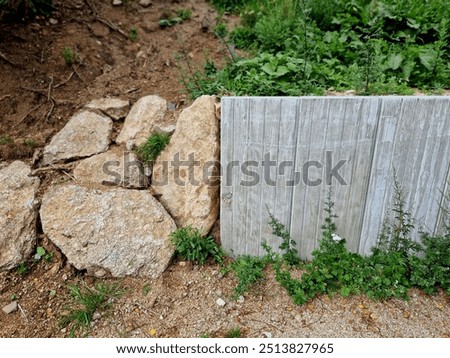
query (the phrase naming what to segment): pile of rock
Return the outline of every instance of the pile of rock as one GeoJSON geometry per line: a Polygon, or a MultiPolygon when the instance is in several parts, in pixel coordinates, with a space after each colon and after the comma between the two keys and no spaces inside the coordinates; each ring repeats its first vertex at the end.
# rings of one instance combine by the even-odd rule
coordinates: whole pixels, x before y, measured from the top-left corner
{"type": "Polygon", "coordinates": [[[147,96],[140,99],[129,109],[129,102],[117,99],[103,99],[92,101],[70,119],[66,125],[44,149],[39,169],[33,171],[24,162],[16,161],[0,170],[0,270],[8,270],[29,258],[36,246],[36,222],[41,220],[43,233],[57,246],[75,268],[96,276],[121,277],[131,275],[156,277],[164,271],[172,258],[174,249],[169,241],[170,233],[180,226],[192,225],[208,232],[218,217],[219,121],[216,115],[216,98],[209,96],[202,96],[181,113],[175,127],[162,122],[167,110],[167,101],[157,96],[147,96]],[[170,142],[154,163],[152,175],[131,149],[142,144],[154,132],[173,132],[170,142]],[[46,188],[41,201],[36,197],[41,182],[37,174],[69,162],[73,164],[73,171],[67,175],[72,178],[68,182],[56,183],[46,188]],[[118,137],[113,139],[113,122],[126,118],[118,137]]]}

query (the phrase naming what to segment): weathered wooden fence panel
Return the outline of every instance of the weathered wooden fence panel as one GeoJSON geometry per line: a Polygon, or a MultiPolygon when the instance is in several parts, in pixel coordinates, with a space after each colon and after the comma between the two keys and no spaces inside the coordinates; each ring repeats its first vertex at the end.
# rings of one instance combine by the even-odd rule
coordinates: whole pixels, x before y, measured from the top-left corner
{"type": "Polygon", "coordinates": [[[275,97],[269,98],[247,97],[222,98],[222,138],[221,237],[223,248],[234,255],[246,254],[263,255],[261,244],[264,240],[275,249],[279,246],[279,239],[272,236],[269,221],[269,211],[288,227],[302,257],[309,258],[312,250],[318,246],[325,215],[324,203],[331,183],[339,236],[347,238],[348,249],[367,254],[375,242],[387,212],[392,204],[394,169],[406,195],[407,207],[420,225],[434,232],[443,223],[442,191],[448,192],[450,179],[450,97],[275,97]]]}

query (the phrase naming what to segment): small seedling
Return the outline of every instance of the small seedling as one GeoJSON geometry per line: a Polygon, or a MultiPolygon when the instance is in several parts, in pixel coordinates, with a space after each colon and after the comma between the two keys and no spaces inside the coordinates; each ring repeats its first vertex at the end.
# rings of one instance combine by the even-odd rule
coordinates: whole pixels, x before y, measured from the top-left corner
{"type": "Polygon", "coordinates": [[[42,247],[38,246],[36,250],[36,255],[35,253],[34,258],[37,262],[38,261],[42,258],[47,262],[51,262],[54,254],[53,252],[46,252],[46,250],[42,247]]]}
{"type": "Polygon", "coordinates": [[[16,301],[17,299],[17,295],[16,294],[12,294],[10,298],[12,302],[13,301],[16,301]]]}
{"type": "Polygon", "coordinates": [[[17,273],[22,276],[26,274],[28,272],[28,268],[25,262],[21,262],[17,268],[17,273]]]}
{"type": "Polygon", "coordinates": [[[73,51],[71,47],[67,46],[64,46],[62,54],[66,65],[70,66],[78,61],[78,57],[76,53],[76,52],[73,51]]]}
{"type": "Polygon", "coordinates": [[[0,136],[0,145],[6,145],[12,143],[13,141],[11,137],[7,135],[2,135],[4,136],[0,136]]]}
{"type": "Polygon", "coordinates": [[[136,28],[135,27],[131,27],[129,34],[129,39],[134,42],[135,41],[138,39],[138,32],[136,28]]]}
{"type": "Polygon", "coordinates": [[[242,333],[240,328],[233,328],[235,329],[231,329],[226,335],[225,338],[240,338],[242,337],[242,333]]]}
{"type": "Polygon", "coordinates": [[[210,338],[210,335],[207,333],[205,333],[201,335],[200,338],[210,338]]]}
{"type": "Polygon", "coordinates": [[[163,133],[154,133],[149,137],[145,143],[138,147],[136,152],[143,162],[148,163],[154,161],[163,150],[170,141],[170,135],[163,133]]]}
{"type": "Polygon", "coordinates": [[[146,296],[151,292],[151,288],[150,285],[146,284],[145,284],[142,289],[143,290],[143,294],[146,296]]]}
{"type": "Polygon", "coordinates": [[[31,139],[28,139],[24,140],[23,144],[28,147],[32,149],[36,147],[37,147],[38,143],[35,141],[31,139]]]}

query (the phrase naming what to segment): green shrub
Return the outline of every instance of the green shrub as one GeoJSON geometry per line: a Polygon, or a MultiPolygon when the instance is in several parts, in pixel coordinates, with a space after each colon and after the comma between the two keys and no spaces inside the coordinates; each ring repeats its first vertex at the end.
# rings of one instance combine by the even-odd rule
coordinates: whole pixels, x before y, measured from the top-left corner
{"type": "Polygon", "coordinates": [[[216,263],[223,263],[223,253],[221,249],[214,241],[212,237],[204,237],[199,229],[189,226],[184,228],[180,228],[173,232],[171,234],[170,238],[172,243],[175,247],[175,254],[183,260],[191,261],[197,264],[203,265],[210,256],[216,263]]]}
{"type": "Polygon", "coordinates": [[[154,161],[163,150],[170,141],[170,136],[165,133],[153,133],[147,140],[147,141],[137,148],[136,152],[141,159],[143,161],[147,163],[154,161]]]}

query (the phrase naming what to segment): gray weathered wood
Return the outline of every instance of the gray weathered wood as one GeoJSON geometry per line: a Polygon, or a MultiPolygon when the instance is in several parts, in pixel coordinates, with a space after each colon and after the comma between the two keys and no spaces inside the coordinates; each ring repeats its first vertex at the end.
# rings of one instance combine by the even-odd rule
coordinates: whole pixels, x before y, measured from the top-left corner
{"type": "Polygon", "coordinates": [[[224,249],[235,256],[241,254],[262,255],[261,243],[265,241],[276,250],[281,241],[271,235],[268,210],[289,229],[302,257],[307,259],[320,240],[325,215],[324,205],[329,187],[327,172],[341,160],[346,162],[338,171],[347,185],[331,179],[339,236],[346,238],[349,250],[368,253],[374,244],[393,201],[393,172],[395,168],[399,182],[405,193],[406,207],[417,220],[417,227],[424,228],[432,232],[443,226],[443,209],[444,201],[441,192],[450,193],[450,97],[280,97],[268,98],[230,97],[222,99],[222,137],[221,238],[224,249]],[[268,158],[277,164],[266,171],[262,162],[268,158]],[[242,169],[251,169],[253,174],[244,173],[242,169]],[[308,179],[304,170],[309,165],[308,179]],[[273,183],[267,182],[267,173],[273,183]]]}

